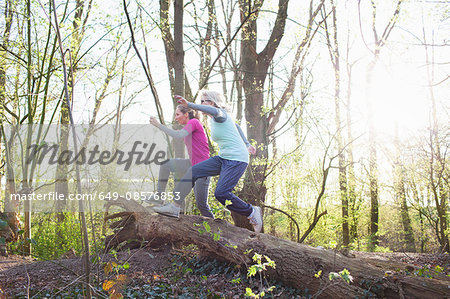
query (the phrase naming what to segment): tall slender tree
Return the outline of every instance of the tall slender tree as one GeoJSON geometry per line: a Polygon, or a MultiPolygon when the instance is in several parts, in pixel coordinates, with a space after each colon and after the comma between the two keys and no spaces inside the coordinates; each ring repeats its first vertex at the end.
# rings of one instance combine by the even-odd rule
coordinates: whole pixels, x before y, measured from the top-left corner
{"type": "MultiPolygon", "coordinates": [[[[350,243],[349,218],[349,208],[347,186],[347,181],[346,166],[343,135],[343,123],[341,119],[341,62],[340,51],[338,41],[337,14],[337,8],[334,1],[330,0],[331,8],[331,17],[332,26],[330,29],[326,17],[324,22],[326,39],[332,65],[333,65],[335,86],[334,93],[335,119],[337,151],[340,153],[338,157],[339,185],[341,205],[342,207],[342,243],[344,247],[348,247],[350,243]]],[[[324,6],[324,16],[327,14],[324,6]]]]}
{"type": "MultiPolygon", "coordinates": [[[[445,142],[445,137],[441,136],[441,128],[439,124],[437,102],[434,90],[435,86],[441,83],[435,77],[435,62],[434,47],[430,47],[428,43],[429,42],[424,28],[422,28],[423,32],[423,43],[425,52],[427,72],[428,93],[428,97],[430,101],[430,119],[429,144],[430,148],[429,167],[428,171],[430,187],[436,207],[438,219],[436,225],[436,234],[442,251],[450,252],[450,242],[448,228],[448,197],[450,194],[450,188],[448,178],[448,160],[446,157],[447,148],[443,149],[442,146],[445,142]]],[[[433,36],[431,44],[435,44],[433,36]]]]}
{"type": "MultiPolygon", "coordinates": [[[[6,123],[7,112],[5,111],[7,102],[6,83],[6,73],[9,66],[8,57],[11,29],[13,23],[14,11],[14,0],[6,0],[4,3],[4,15],[3,13],[5,27],[2,33],[0,48],[0,125],[3,131],[4,126],[6,123]]],[[[0,173],[0,179],[4,176],[6,177],[5,200],[5,211],[7,211],[7,221],[10,228],[13,233],[13,240],[17,238],[20,224],[18,207],[17,203],[14,203],[9,200],[9,194],[15,194],[14,173],[10,163],[6,163],[8,158],[5,151],[5,156],[0,142],[0,149],[1,163],[5,165],[0,173]]],[[[0,140],[1,142],[4,135],[0,133],[0,140]]],[[[6,139],[4,142],[8,142],[6,139]]]]}
{"type": "MultiPolygon", "coordinates": [[[[89,18],[93,0],[76,0],[74,13],[72,22],[72,26],[70,38],[70,56],[68,60],[69,64],[68,81],[69,94],[71,103],[73,100],[74,90],[77,77],[79,54],[81,43],[85,36],[87,23],[89,18]]],[[[67,151],[69,142],[69,113],[67,103],[66,101],[61,101],[60,118],[60,144],[59,149],[60,153],[67,151]]],[[[68,182],[68,165],[64,164],[58,164],[55,177],[55,192],[62,194],[68,195],[69,191],[68,182]]],[[[65,217],[63,212],[67,202],[65,201],[57,201],[56,206],[57,216],[58,222],[64,222],[65,217]]]]}
{"type": "Polygon", "coordinates": [[[398,123],[396,121],[395,130],[395,137],[394,141],[395,147],[394,175],[394,188],[395,196],[396,200],[399,205],[400,209],[400,217],[403,229],[404,248],[408,252],[416,252],[414,233],[411,223],[407,201],[407,197],[405,187],[405,172],[403,163],[401,157],[401,146],[400,142],[399,137],[398,123]]]}
{"type": "MultiPolygon", "coordinates": [[[[357,200],[356,185],[356,179],[354,163],[353,145],[350,141],[346,148],[347,164],[348,162],[347,171],[347,192],[349,208],[349,221],[350,243],[356,240],[358,241],[357,246],[359,250],[358,225],[358,218],[360,202],[357,200]]],[[[352,108],[353,104],[352,99],[353,67],[356,62],[350,62],[350,42],[348,39],[347,42],[345,60],[347,78],[346,95],[346,116],[347,140],[353,140],[352,108]]]]}
{"type": "Polygon", "coordinates": [[[371,207],[370,210],[370,221],[368,249],[373,251],[379,243],[379,193],[378,178],[377,153],[377,148],[376,143],[377,141],[374,116],[374,111],[373,107],[375,99],[373,93],[373,82],[374,72],[380,58],[381,49],[383,48],[387,41],[398,20],[400,12],[401,5],[404,0],[398,0],[393,13],[387,25],[384,27],[383,32],[380,37],[376,24],[377,18],[377,6],[374,0],[371,0],[372,18],[372,25],[373,41],[374,47],[370,50],[372,57],[367,67],[366,74],[366,100],[368,128],[369,150],[369,187],[371,207]]]}

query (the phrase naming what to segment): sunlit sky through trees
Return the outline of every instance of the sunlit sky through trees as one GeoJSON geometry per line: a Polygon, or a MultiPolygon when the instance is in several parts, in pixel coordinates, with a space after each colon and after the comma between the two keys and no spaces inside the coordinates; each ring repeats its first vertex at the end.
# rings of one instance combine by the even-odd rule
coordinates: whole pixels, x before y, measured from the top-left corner
{"type": "MultiPolygon", "coordinates": [[[[426,129],[430,127],[431,106],[429,85],[434,83],[433,90],[440,122],[448,126],[449,110],[448,92],[449,88],[448,39],[450,32],[449,12],[450,4],[445,1],[403,1],[399,19],[381,50],[373,75],[372,87],[373,113],[380,150],[391,149],[397,124],[403,142],[426,138],[426,129]]],[[[120,37],[121,62],[126,59],[126,76],[124,81],[123,100],[132,102],[122,115],[122,123],[147,124],[150,115],[156,115],[154,100],[139,61],[133,48],[126,52],[130,46],[130,36],[121,2],[96,2],[93,9],[87,36],[81,47],[86,50],[95,45],[85,58],[91,67],[79,70],[75,88],[76,96],[74,102],[75,118],[78,123],[88,122],[95,98],[107,73],[102,65],[107,61],[111,64],[111,44],[120,37]]],[[[351,67],[350,98],[353,136],[364,160],[367,141],[367,104],[368,90],[366,81],[368,65],[373,60],[374,38],[372,27],[372,9],[370,1],[347,1],[337,2],[338,39],[341,62],[341,117],[344,128],[348,98],[348,63],[351,67]]],[[[304,64],[303,81],[296,80],[297,87],[291,100],[286,106],[280,125],[285,123],[295,107],[300,103],[300,85],[311,84],[304,105],[302,134],[306,134],[306,147],[301,150],[311,155],[311,162],[319,158],[327,141],[335,132],[334,73],[326,43],[324,28],[320,28],[313,40],[304,64]]],[[[164,117],[167,122],[172,121],[173,108],[170,93],[166,59],[160,32],[157,26],[159,19],[159,5],[157,1],[146,2],[130,1],[128,7],[135,26],[136,41],[141,55],[145,55],[143,35],[148,49],[150,67],[164,111],[164,117]]],[[[303,38],[307,21],[309,4],[303,1],[291,1],[289,5],[287,27],[273,64],[273,87],[270,91],[267,79],[265,96],[269,104],[272,96],[277,100],[282,94],[289,76],[296,48],[303,38]]],[[[207,14],[203,3],[189,2],[185,6],[184,23],[184,43],[186,71],[193,92],[197,92],[199,74],[198,35],[193,28],[195,9],[199,15],[198,24],[204,30],[207,14]]],[[[261,51],[269,37],[276,15],[278,1],[265,1],[259,17],[257,51],[261,51]]],[[[299,124],[293,124],[295,116],[278,137],[277,144],[280,153],[286,153],[297,147],[296,135],[299,131],[299,124]]],[[[380,37],[395,10],[396,1],[377,1],[376,29],[380,37]]],[[[216,0],[216,12],[220,33],[226,34],[223,7],[228,10],[233,2],[216,0]]],[[[113,91],[108,94],[100,112],[102,116],[115,111],[119,94],[113,91]]],[[[222,91],[222,79],[216,66],[211,75],[209,88],[222,91]]],[[[227,83],[229,97],[234,75],[228,62],[227,83]]],[[[231,35],[239,25],[239,17],[236,4],[231,35]]],[[[230,48],[238,58],[240,33],[230,48]]],[[[388,158],[379,160],[381,171],[390,169],[388,158]]],[[[118,88],[120,81],[118,75],[113,78],[113,86],[118,88]]],[[[235,97],[228,100],[236,115],[235,97]]],[[[217,50],[212,47],[212,61],[217,57],[217,50]]],[[[224,42],[220,40],[220,48],[224,48],[224,42]]],[[[327,2],[326,7],[329,12],[330,6],[327,2]]],[[[331,18],[328,26],[331,31],[331,18]]]]}
{"type": "MultiPolygon", "coordinates": [[[[449,4],[444,1],[405,1],[402,5],[400,18],[383,48],[373,76],[374,101],[373,106],[377,129],[381,132],[390,133],[396,121],[403,133],[412,132],[427,127],[429,123],[428,72],[432,72],[433,82],[437,84],[448,76],[448,38],[450,31],[448,16],[449,4]],[[426,64],[426,55],[424,46],[425,38],[428,45],[429,60],[434,60],[434,64],[426,64]]],[[[366,72],[368,64],[371,60],[374,47],[371,19],[371,9],[369,1],[362,1],[359,9],[356,1],[345,1],[344,5],[338,2],[338,33],[339,45],[342,58],[341,69],[343,80],[341,84],[341,103],[346,103],[348,77],[346,73],[346,50],[348,46],[348,62],[353,65],[352,72],[351,98],[353,119],[360,128],[366,118],[366,72]],[[359,10],[361,15],[361,25],[359,19],[359,10]]],[[[333,118],[334,76],[323,32],[318,32],[307,59],[306,67],[311,76],[312,84],[309,101],[316,111],[333,118]],[[323,107],[323,111],[317,107],[323,107]]],[[[171,119],[172,107],[170,97],[167,72],[162,41],[155,24],[159,16],[157,10],[158,6],[141,3],[145,10],[143,14],[143,23],[137,20],[138,26],[144,26],[149,53],[151,70],[157,84],[158,92],[165,105],[165,119],[171,119]]],[[[286,33],[274,61],[274,97],[280,96],[289,73],[295,47],[302,40],[308,5],[292,2],[289,7],[286,33]]],[[[145,77],[135,53],[131,50],[132,57],[129,70],[132,74],[126,89],[128,94],[143,88],[143,92],[135,99],[142,104],[130,108],[123,120],[128,123],[146,122],[149,115],[155,114],[152,96],[146,83],[145,77]]],[[[189,3],[185,15],[185,52],[186,71],[194,93],[198,87],[198,56],[197,51],[190,41],[196,37],[192,29],[193,19],[189,3]]],[[[265,44],[269,31],[274,21],[276,8],[275,1],[267,1],[261,13],[258,33],[261,47],[265,44]]],[[[394,10],[394,1],[382,1],[378,4],[376,28],[380,36],[394,10]]],[[[80,95],[77,113],[79,122],[86,116],[82,113],[91,107],[83,104],[93,98],[92,90],[84,90],[83,82],[88,76],[86,70],[86,77],[80,77],[77,90],[80,95]]],[[[442,101],[449,84],[447,80],[435,86],[435,96],[439,103],[438,110],[448,117],[448,101],[442,101]]],[[[125,22],[122,6],[117,3],[111,7],[110,13],[115,25],[125,22]]],[[[94,40],[105,31],[106,26],[102,26],[102,19],[97,15],[97,24],[92,24],[95,33],[88,38],[94,40]]],[[[90,55],[92,60],[105,58],[107,47],[100,44],[90,55]]],[[[212,71],[210,89],[221,89],[221,77],[212,71]]],[[[114,35],[120,30],[125,37],[129,34],[128,28],[124,25],[115,28],[108,25],[114,35]]],[[[144,53],[141,29],[137,28],[136,33],[141,52],[144,53]]],[[[223,16],[221,6],[217,4],[217,14],[219,26],[223,26],[223,16]]],[[[136,1],[129,4],[132,17],[136,13],[136,1]]],[[[232,75],[230,71],[227,79],[231,88],[232,75]]],[[[93,41],[84,41],[85,47],[91,45],[93,41]]],[[[213,48],[212,58],[216,58],[217,52],[213,48]]],[[[234,29],[239,25],[236,14],[234,29]]],[[[128,39],[124,38],[124,43],[129,43],[128,39]]],[[[236,50],[236,44],[231,49],[236,50]]],[[[199,12],[201,6],[197,4],[199,12]]]]}

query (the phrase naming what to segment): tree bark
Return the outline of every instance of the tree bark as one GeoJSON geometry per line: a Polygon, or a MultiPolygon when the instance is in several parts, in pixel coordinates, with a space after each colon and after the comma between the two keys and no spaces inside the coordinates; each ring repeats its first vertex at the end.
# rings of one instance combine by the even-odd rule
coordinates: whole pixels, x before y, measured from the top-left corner
{"type": "MultiPolygon", "coordinates": [[[[82,26],[86,24],[89,16],[92,0],[89,3],[86,13],[84,12],[85,8],[85,0],[77,0],[76,3],[74,18],[72,22],[71,48],[70,50],[71,60],[68,77],[68,84],[71,103],[73,99],[73,92],[77,70],[76,64],[81,42],[84,36],[84,29],[82,26]]],[[[68,149],[69,131],[69,115],[67,103],[63,100],[61,104],[60,121],[61,125],[59,154],[67,150],[68,149]]],[[[55,191],[58,193],[67,195],[69,191],[68,182],[68,169],[67,165],[62,165],[58,164],[57,167],[55,183],[55,191]]],[[[64,214],[59,212],[65,211],[66,201],[58,201],[56,205],[57,218],[59,223],[63,222],[65,218],[64,214]]]]}
{"type": "Polygon", "coordinates": [[[444,171],[446,168],[445,164],[447,160],[441,154],[441,146],[440,141],[441,129],[438,122],[436,99],[434,93],[435,80],[434,73],[435,75],[434,66],[435,62],[433,49],[430,50],[427,41],[425,31],[423,28],[423,43],[425,47],[425,51],[427,66],[427,75],[429,98],[431,103],[430,136],[430,147],[429,176],[430,186],[432,190],[438,216],[439,225],[436,225],[436,234],[442,251],[450,252],[450,243],[448,231],[448,205],[447,201],[448,195],[448,181],[446,186],[444,186],[444,171]]]}
{"type": "Polygon", "coordinates": [[[183,36],[183,0],[175,0],[174,3],[174,52],[175,56],[174,62],[175,84],[174,88],[175,94],[180,95],[184,97],[184,82],[184,59],[183,36]]]}
{"type": "MultiPolygon", "coordinates": [[[[263,50],[259,53],[256,52],[257,36],[257,14],[250,17],[242,29],[241,56],[241,69],[243,73],[243,89],[246,97],[245,106],[245,115],[247,122],[253,125],[247,127],[247,131],[248,139],[256,141],[257,147],[257,158],[252,158],[249,165],[249,169],[246,173],[244,181],[244,187],[245,193],[242,192],[238,195],[248,200],[249,203],[256,205],[264,205],[267,191],[265,184],[268,156],[268,120],[266,114],[263,110],[264,104],[264,85],[268,72],[269,67],[283,36],[287,17],[287,11],[289,0],[279,0],[278,7],[277,17],[269,39],[263,50]]],[[[239,0],[239,4],[241,11],[241,22],[253,11],[259,11],[264,1],[239,0]]],[[[248,221],[245,217],[232,213],[236,225],[242,227],[250,227],[248,221]]]]}
{"type": "Polygon", "coordinates": [[[347,176],[346,169],[345,152],[343,149],[344,143],[344,139],[342,135],[343,127],[341,120],[341,108],[340,106],[341,96],[340,51],[338,41],[337,17],[336,6],[333,0],[331,0],[332,10],[332,19],[333,35],[331,39],[330,35],[331,35],[326,18],[324,22],[326,33],[327,43],[330,55],[331,62],[333,66],[335,78],[335,94],[334,98],[335,110],[335,118],[336,134],[337,150],[340,154],[338,155],[339,183],[339,196],[341,200],[342,210],[342,243],[343,247],[348,247],[350,243],[349,218],[349,208],[347,186],[347,176]]]}
{"type": "Polygon", "coordinates": [[[378,55],[375,55],[372,63],[370,63],[367,70],[366,87],[367,94],[366,97],[368,120],[369,158],[369,181],[370,207],[370,215],[369,236],[368,249],[374,252],[379,243],[378,227],[379,221],[379,210],[378,187],[377,149],[376,144],[376,133],[373,115],[373,105],[372,89],[373,73],[376,62],[378,59],[378,55]]]}
{"type": "MultiPolygon", "coordinates": [[[[190,90],[186,77],[184,69],[184,59],[183,36],[183,0],[177,0],[173,2],[174,10],[173,37],[170,29],[169,16],[170,1],[164,0],[160,0],[160,27],[164,44],[169,76],[169,81],[172,95],[180,95],[184,97],[186,96],[185,91],[186,89],[190,90]]],[[[173,142],[174,152],[174,156],[179,158],[185,156],[184,146],[183,141],[174,139],[173,142]]],[[[175,109],[178,104],[174,98],[172,100],[175,114],[175,109]]],[[[179,125],[174,125],[173,129],[180,129],[179,125]]]]}
{"type": "MultiPolygon", "coordinates": [[[[245,117],[248,124],[247,129],[248,140],[256,142],[256,156],[251,158],[244,180],[244,185],[239,195],[250,203],[257,205],[264,205],[267,191],[265,180],[269,172],[269,150],[270,136],[273,135],[283,109],[293,94],[297,75],[303,70],[303,62],[311,41],[320,26],[315,20],[325,0],[315,4],[311,0],[309,19],[305,36],[297,49],[290,77],[282,96],[269,113],[264,107],[268,106],[264,98],[265,90],[265,82],[268,75],[268,70],[283,37],[286,23],[289,0],[279,0],[276,20],[271,30],[270,37],[262,50],[257,53],[257,22],[259,11],[264,1],[239,0],[239,6],[241,13],[241,22],[249,16],[242,29],[240,51],[241,57],[239,70],[242,74],[242,86],[245,96],[245,117]]],[[[233,218],[237,226],[244,227],[249,227],[248,221],[244,217],[233,214],[233,218]]]]}
{"type": "Polygon", "coordinates": [[[241,265],[252,265],[252,257],[254,253],[265,255],[276,262],[276,268],[265,273],[271,278],[281,281],[290,286],[302,289],[308,288],[311,294],[315,294],[319,298],[351,298],[369,296],[375,296],[381,298],[434,298],[444,298],[448,293],[449,278],[442,275],[434,279],[430,279],[397,273],[386,277],[385,270],[405,269],[411,265],[395,262],[388,262],[372,259],[364,259],[350,258],[333,251],[320,249],[286,240],[281,239],[262,233],[258,234],[243,228],[236,227],[220,219],[211,219],[199,216],[191,216],[181,215],[179,219],[152,214],[136,202],[121,199],[106,205],[118,205],[135,212],[123,212],[108,216],[106,220],[122,218],[111,226],[115,229],[116,233],[105,240],[107,249],[126,241],[131,240],[149,241],[153,246],[168,242],[178,242],[197,245],[203,254],[229,261],[241,265]],[[354,280],[350,285],[340,279],[328,280],[328,273],[341,271],[345,268],[348,269],[354,280]],[[204,223],[209,223],[209,232],[200,233],[200,229],[206,230],[204,223]],[[217,241],[213,240],[213,233],[219,234],[221,238],[217,241]],[[321,270],[321,279],[314,276],[321,270]],[[248,249],[254,249],[250,254],[244,254],[248,249]]]}
{"type": "Polygon", "coordinates": [[[409,215],[408,209],[406,192],[405,185],[405,173],[403,164],[401,160],[401,148],[398,129],[398,125],[396,122],[395,129],[395,137],[394,141],[396,150],[396,155],[394,165],[394,188],[396,200],[400,207],[400,213],[401,221],[403,228],[403,237],[404,249],[408,252],[416,252],[414,233],[409,215]]]}
{"type": "MultiPolygon", "coordinates": [[[[9,228],[4,228],[4,231],[9,233],[0,233],[1,236],[5,237],[6,241],[13,241],[17,240],[18,236],[17,232],[20,230],[20,219],[18,203],[10,201],[9,194],[14,194],[16,191],[14,170],[10,164],[11,160],[8,161],[7,152],[8,146],[6,146],[3,152],[2,145],[0,145],[1,153],[1,163],[6,162],[4,169],[0,175],[0,179],[4,176],[6,181],[5,186],[5,205],[4,210],[6,213],[4,217],[8,224],[9,228]],[[13,237],[8,237],[11,231],[13,237]]],[[[2,130],[6,119],[5,106],[7,102],[6,91],[6,72],[8,67],[7,62],[7,51],[9,47],[10,35],[13,18],[13,4],[11,0],[5,1],[4,14],[4,27],[0,51],[0,123],[2,130]]],[[[8,143],[9,141],[5,139],[2,143],[8,143]]],[[[0,133],[0,141],[4,136],[0,133]]],[[[10,156],[9,159],[13,159],[10,156]]]]}
{"type": "MultiPolygon", "coordinates": [[[[358,226],[358,213],[359,207],[357,203],[356,188],[356,180],[354,167],[353,148],[353,144],[349,143],[346,149],[347,161],[348,165],[347,170],[347,189],[349,212],[349,223],[350,243],[358,239],[357,247],[359,251],[358,226]]],[[[346,95],[347,93],[346,110],[347,141],[353,140],[352,123],[352,73],[353,63],[349,63],[349,46],[347,43],[346,54],[346,58],[347,82],[346,95]]]]}

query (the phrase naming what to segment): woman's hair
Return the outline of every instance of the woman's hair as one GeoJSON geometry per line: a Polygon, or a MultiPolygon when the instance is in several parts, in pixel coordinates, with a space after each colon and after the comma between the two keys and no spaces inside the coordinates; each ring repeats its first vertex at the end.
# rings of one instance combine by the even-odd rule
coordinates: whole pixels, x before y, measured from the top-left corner
{"type": "Polygon", "coordinates": [[[197,98],[200,100],[205,97],[209,100],[212,101],[217,108],[221,108],[226,110],[228,111],[229,110],[227,105],[226,105],[224,96],[220,93],[219,92],[210,90],[203,89],[199,91],[198,96],[197,98]]]}
{"type": "Polygon", "coordinates": [[[183,114],[188,113],[189,115],[189,119],[197,118],[198,120],[198,115],[197,111],[195,111],[189,108],[182,105],[178,105],[176,109],[176,110],[180,110],[183,114]]]}

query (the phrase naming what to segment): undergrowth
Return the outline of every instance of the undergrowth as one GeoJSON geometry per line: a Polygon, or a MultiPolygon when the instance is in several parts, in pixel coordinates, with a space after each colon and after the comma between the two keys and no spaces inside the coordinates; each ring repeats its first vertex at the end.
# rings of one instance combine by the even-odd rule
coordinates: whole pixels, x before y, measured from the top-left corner
{"type": "MultiPolygon", "coordinates": [[[[188,249],[171,255],[171,265],[158,273],[135,273],[131,267],[117,267],[117,277],[126,277],[126,284],[121,285],[113,297],[105,288],[105,280],[98,280],[94,282],[93,297],[98,298],[246,298],[246,287],[259,291],[260,283],[258,279],[247,277],[247,269],[227,262],[223,262],[215,259],[202,257],[188,249]]],[[[25,290],[11,298],[57,298],[84,298],[85,294],[82,285],[76,283],[68,287],[62,286],[58,289],[50,290],[35,289],[31,288],[28,296],[25,290]]],[[[279,282],[268,280],[268,284],[274,287],[272,291],[259,298],[309,298],[308,290],[301,290],[289,287],[279,282]]]]}

